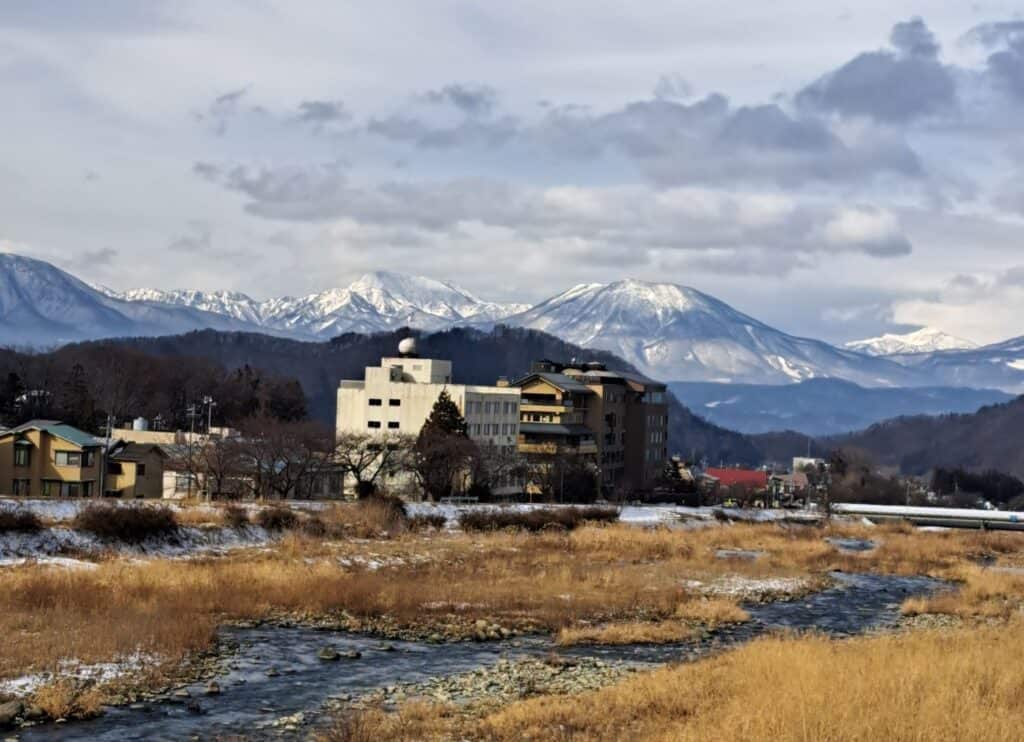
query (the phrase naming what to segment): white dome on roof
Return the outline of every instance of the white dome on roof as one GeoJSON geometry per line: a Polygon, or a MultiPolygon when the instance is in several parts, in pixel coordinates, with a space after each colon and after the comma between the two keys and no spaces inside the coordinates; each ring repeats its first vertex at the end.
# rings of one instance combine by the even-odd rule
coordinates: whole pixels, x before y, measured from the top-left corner
{"type": "Polygon", "coordinates": [[[416,339],[411,336],[400,341],[398,348],[400,354],[405,355],[410,355],[416,353],[416,339]]]}

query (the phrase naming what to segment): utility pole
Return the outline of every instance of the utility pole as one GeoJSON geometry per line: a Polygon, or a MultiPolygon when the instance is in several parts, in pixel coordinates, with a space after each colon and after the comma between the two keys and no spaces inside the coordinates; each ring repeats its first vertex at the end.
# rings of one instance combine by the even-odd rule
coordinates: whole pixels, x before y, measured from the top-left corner
{"type": "Polygon", "coordinates": [[[195,427],[195,419],[198,413],[196,406],[193,404],[188,406],[186,413],[190,421],[190,431],[188,441],[188,468],[187,499],[191,500],[192,492],[192,482],[194,475],[193,442],[195,427]]]}
{"type": "Polygon", "coordinates": [[[100,473],[99,490],[98,497],[105,497],[105,486],[111,437],[112,417],[108,411],[106,422],[105,442],[103,450],[100,457],[100,473]]]}

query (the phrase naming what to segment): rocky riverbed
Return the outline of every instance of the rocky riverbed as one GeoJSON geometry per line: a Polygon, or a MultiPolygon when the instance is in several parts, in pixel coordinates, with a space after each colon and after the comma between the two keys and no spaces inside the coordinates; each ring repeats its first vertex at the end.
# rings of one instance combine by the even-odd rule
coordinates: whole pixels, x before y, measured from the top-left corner
{"type": "Polygon", "coordinates": [[[504,637],[487,622],[478,627],[486,641],[394,641],[323,628],[265,624],[227,627],[221,632],[226,654],[211,661],[212,677],[139,698],[129,705],[110,708],[101,718],[59,725],[47,724],[21,730],[21,740],[162,740],[229,738],[243,734],[248,738],[304,738],[338,711],[367,704],[394,704],[414,696],[469,707],[505,702],[538,693],[576,693],[610,684],[639,667],[699,658],[776,629],[818,630],[840,637],[899,625],[899,606],[904,597],[936,590],[942,583],[924,578],[835,574],[834,587],[789,601],[748,604],[751,621],[706,633],[694,641],[668,645],[586,646],[557,648],[547,636],[504,637]]]}

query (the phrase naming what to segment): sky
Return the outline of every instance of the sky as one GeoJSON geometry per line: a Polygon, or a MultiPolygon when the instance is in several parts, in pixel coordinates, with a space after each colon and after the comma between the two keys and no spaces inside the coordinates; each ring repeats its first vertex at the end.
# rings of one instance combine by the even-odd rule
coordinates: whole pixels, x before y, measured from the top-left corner
{"type": "Polygon", "coordinates": [[[980,343],[1024,334],[1024,8],[1009,2],[885,2],[652,0],[630,4],[585,0],[489,2],[202,0],[36,0],[0,3],[0,250],[44,259],[89,281],[120,290],[139,287],[242,291],[256,298],[303,295],[345,285],[369,270],[391,270],[451,281],[488,300],[536,302],[580,283],[634,278],[691,285],[787,332],[838,342],[929,325],[980,343]]]}

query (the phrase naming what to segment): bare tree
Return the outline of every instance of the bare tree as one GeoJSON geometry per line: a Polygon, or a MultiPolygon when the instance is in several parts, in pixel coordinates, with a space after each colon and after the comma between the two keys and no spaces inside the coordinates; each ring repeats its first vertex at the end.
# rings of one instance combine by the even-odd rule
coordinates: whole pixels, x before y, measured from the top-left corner
{"type": "Polygon", "coordinates": [[[198,465],[204,472],[208,497],[212,499],[239,499],[249,490],[245,478],[249,468],[244,444],[240,439],[227,437],[225,438],[212,438],[198,448],[197,453],[198,465]]]}
{"type": "Polygon", "coordinates": [[[355,482],[355,492],[361,498],[376,492],[379,477],[410,470],[412,461],[410,456],[415,440],[413,436],[394,433],[380,435],[357,433],[341,433],[336,440],[333,453],[333,461],[344,475],[351,476],[355,482]]]}
{"type": "Polygon", "coordinates": [[[309,497],[311,484],[316,475],[324,471],[325,464],[331,457],[333,449],[330,432],[321,425],[309,422],[285,422],[267,417],[249,418],[239,427],[242,437],[242,449],[247,465],[246,481],[253,496],[259,498],[274,498],[309,497]]]}

